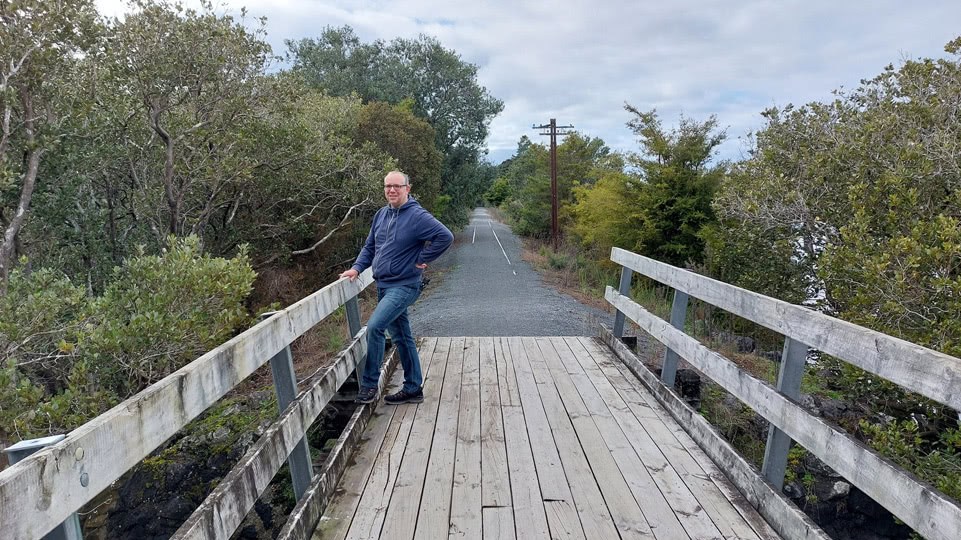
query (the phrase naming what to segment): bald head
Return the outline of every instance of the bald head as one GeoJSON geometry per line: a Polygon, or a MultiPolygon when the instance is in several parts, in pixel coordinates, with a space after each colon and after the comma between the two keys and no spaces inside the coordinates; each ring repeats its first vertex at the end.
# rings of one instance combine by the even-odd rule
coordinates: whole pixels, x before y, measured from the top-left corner
{"type": "Polygon", "coordinates": [[[392,171],[385,176],[384,181],[385,196],[389,204],[394,208],[398,208],[407,202],[410,190],[410,183],[407,175],[399,171],[392,171]]]}

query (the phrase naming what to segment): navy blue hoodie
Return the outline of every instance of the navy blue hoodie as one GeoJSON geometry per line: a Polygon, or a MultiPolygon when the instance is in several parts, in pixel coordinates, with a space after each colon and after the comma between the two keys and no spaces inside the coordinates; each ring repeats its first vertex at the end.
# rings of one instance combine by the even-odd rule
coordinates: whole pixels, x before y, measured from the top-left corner
{"type": "Polygon", "coordinates": [[[351,268],[361,272],[373,266],[373,275],[378,287],[390,287],[415,284],[421,282],[422,270],[415,267],[415,264],[429,263],[439,257],[452,243],[454,237],[447,228],[422,207],[413,197],[409,197],[407,202],[395,210],[389,204],[375,214],[372,226],[364,247],[351,268]],[[429,240],[430,246],[424,246],[429,240]]]}

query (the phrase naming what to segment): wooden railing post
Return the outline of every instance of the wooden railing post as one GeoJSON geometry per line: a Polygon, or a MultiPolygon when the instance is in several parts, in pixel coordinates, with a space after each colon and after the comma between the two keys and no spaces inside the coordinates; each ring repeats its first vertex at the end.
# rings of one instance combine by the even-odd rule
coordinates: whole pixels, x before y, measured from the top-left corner
{"type": "MultiPolygon", "coordinates": [[[[673,327],[684,332],[688,301],[688,294],[675,288],[671,312],[670,323],[673,327]]],[[[666,348],[662,365],[661,379],[664,384],[670,388],[674,387],[675,380],[679,356],[671,348],[666,348]]]]}
{"type": "MultiPolygon", "coordinates": [[[[631,282],[633,271],[629,268],[625,266],[622,266],[619,288],[619,293],[626,296],[629,296],[631,282]]],[[[617,338],[622,338],[625,321],[625,315],[620,311],[616,309],[613,327],[613,335],[617,338]]]]}
{"type": "MultiPolygon", "coordinates": [[[[785,336],[785,341],[777,383],[777,390],[794,401],[799,401],[801,385],[808,349],[804,344],[785,336]]],[[[771,424],[769,430],[762,467],[762,473],[778,490],[782,489],[786,468],[791,438],[785,433],[771,424]]]]}
{"type": "MultiPolygon", "coordinates": [[[[15,464],[41,449],[59,442],[67,437],[61,434],[37,439],[21,441],[3,450],[7,455],[8,461],[11,466],[15,464]]],[[[42,540],[82,540],[82,532],[77,512],[73,514],[51,531],[42,537],[42,540]]],[[[78,450],[74,456],[78,461],[83,459],[84,455],[83,450],[78,450]]],[[[80,484],[85,487],[87,483],[84,472],[79,479],[80,484]]]]}

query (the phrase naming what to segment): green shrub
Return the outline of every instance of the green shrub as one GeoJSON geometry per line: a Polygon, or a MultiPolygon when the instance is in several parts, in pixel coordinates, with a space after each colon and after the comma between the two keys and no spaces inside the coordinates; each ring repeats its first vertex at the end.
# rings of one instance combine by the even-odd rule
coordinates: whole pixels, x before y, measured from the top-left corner
{"type": "Polygon", "coordinates": [[[237,329],[251,322],[243,302],[251,292],[255,276],[244,249],[233,260],[203,256],[196,236],[171,241],[169,248],[159,255],[138,255],[114,270],[113,279],[102,296],[90,299],[64,276],[48,270],[38,270],[30,275],[12,272],[8,294],[0,298],[0,347],[4,363],[0,369],[0,437],[14,440],[70,431],[182,366],[229,338],[237,329]]]}
{"type": "Polygon", "coordinates": [[[910,420],[900,422],[892,421],[885,425],[862,421],[860,426],[873,448],[906,469],[918,475],[921,479],[934,485],[941,491],[957,500],[961,500],[961,429],[948,429],[940,432],[936,440],[925,439],[919,432],[917,422],[910,420]]]}
{"type": "Polygon", "coordinates": [[[125,397],[158,380],[229,338],[235,329],[250,322],[243,300],[250,294],[255,275],[244,248],[234,259],[214,258],[200,253],[199,238],[190,237],[171,241],[170,248],[160,255],[138,255],[114,270],[114,280],[94,303],[92,321],[83,339],[81,352],[104,384],[119,395],[125,397]]]}
{"type": "Polygon", "coordinates": [[[23,260],[19,267],[10,274],[7,294],[0,297],[0,363],[5,364],[12,362],[37,383],[54,387],[69,376],[73,360],[75,335],[80,323],[84,320],[89,309],[89,301],[82,287],[77,286],[61,273],[50,269],[40,269],[31,273],[24,273],[22,269],[27,268],[27,261],[23,260]]]}
{"type": "Polygon", "coordinates": [[[488,203],[492,206],[498,207],[500,205],[511,197],[511,189],[506,178],[503,177],[496,180],[487,191],[484,196],[488,203]]]}

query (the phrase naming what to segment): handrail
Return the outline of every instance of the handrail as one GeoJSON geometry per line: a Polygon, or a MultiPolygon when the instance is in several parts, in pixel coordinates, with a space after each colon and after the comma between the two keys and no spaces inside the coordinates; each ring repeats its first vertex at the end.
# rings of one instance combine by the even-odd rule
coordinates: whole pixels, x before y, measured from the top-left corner
{"type": "Polygon", "coordinates": [[[0,519],[4,538],[23,539],[40,538],[84,505],[271,358],[316,324],[357,295],[374,281],[369,269],[353,281],[342,279],[328,285],[226,342],[70,433],[64,441],[49,447],[0,472],[0,519]]]}
{"type": "Polygon", "coordinates": [[[223,479],[171,538],[171,540],[206,540],[229,539],[241,524],[243,520],[307,430],[367,352],[365,327],[311,385],[294,400],[265,431],[257,441],[223,479]]]}
{"type": "Polygon", "coordinates": [[[796,305],[750,291],[685,270],[618,248],[612,248],[611,260],[655,280],[833,356],[961,412],[961,359],[936,351],[796,305]]]}
{"type": "MultiPolygon", "coordinates": [[[[815,416],[771,386],[643,308],[626,296],[607,286],[605,297],[616,309],[639,324],[641,328],[723,387],[834,469],[865,493],[924,536],[933,540],[954,538],[961,526],[961,508],[957,503],[874,451],[844,431],[815,416]]],[[[789,338],[821,350],[951,406],[958,402],[958,382],[953,389],[936,388],[933,383],[948,385],[961,380],[961,360],[947,355],[791,304],[736,287],[614,247],[611,259],[652,279],[781,333],[789,338]],[[923,361],[937,362],[937,369],[925,369],[919,364],[923,361]],[[903,356],[892,358],[894,351],[903,356]]]]}

